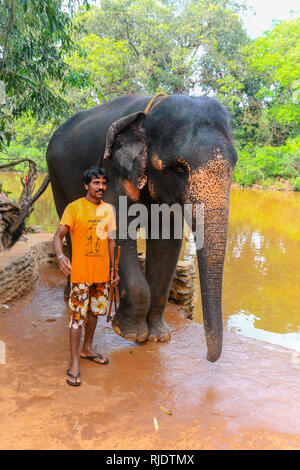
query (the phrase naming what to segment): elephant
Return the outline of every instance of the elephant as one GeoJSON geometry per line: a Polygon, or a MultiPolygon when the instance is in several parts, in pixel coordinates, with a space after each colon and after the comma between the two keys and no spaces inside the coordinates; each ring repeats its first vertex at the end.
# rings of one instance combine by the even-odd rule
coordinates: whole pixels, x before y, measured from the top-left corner
{"type": "MultiPolygon", "coordinates": [[[[202,204],[204,208],[204,245],[197,252],[201,289],[204,329],[207,348],[207,360],[214,362],[220,357],[222,349],[223,328],[222,323],[222,282],[228,223],[230,186],[237,157],[232,138],[227,112],[216,99],[209,97],[193,97],[182,95],[172,95],[156,97],[137,95],[120,97],[90,109],[77,113],[55,131],[48,145],[46,157],[56,209],[59,217],[70,202],[85,195],[81,175],[87,168],[97,165],[107,169],[109,181],[104,200],[114,206],[118,224],[120,196],[125,197],[129,208],[137,202],[150,209],[152,204],[179,204],[180,206],[202,204]]],[[[169,289],[178,261],[182,240],[173,234],[167,239],[160,235],[154,239],[147,237],[145,271],[141,268],[137,252],[137,241],[132,237],[121,237],[117,230],[116,244],[122,248],[119,266],[119,306],[112,319],[112,327],[115,332],[127,340],[141,343],[146,341],[161,342],[170,340],[170,330],[164,319],[164,311],[167,303],[169,289]]]]}

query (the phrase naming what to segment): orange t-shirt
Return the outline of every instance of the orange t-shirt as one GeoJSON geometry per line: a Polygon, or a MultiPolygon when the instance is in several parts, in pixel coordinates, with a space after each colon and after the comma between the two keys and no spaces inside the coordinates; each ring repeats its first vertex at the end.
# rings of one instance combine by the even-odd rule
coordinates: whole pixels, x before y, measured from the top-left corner
{"type": "Polygon", "coordinates": [[[114,210],[113,206],[103,201],[98,205],[91,203],[85,198],[81,198],[71,203],[66,207],[59,224],[69,226],[70,230],[72,245],[72,257],[70,281],[74,283],[97,283],[108,282],[110,277],[110,263],[108,247],[108,235],[112,233],[116,228],[114,210]]]}

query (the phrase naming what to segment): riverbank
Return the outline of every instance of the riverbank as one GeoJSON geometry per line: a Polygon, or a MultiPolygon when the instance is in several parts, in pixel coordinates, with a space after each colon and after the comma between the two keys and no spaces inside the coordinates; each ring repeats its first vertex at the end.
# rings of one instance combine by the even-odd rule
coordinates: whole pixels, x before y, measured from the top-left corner
{"type": "Polygon", "coordinates": [[[0,364],[1,409],[0,448],[9,450],[22,449],[80,450],[87,449],[131,450],[135,449],[178,450],[206,449],[249,450],[263,449],[282,450],[300,448],[300,411],[298,400],[300,383],[299,358],[288,349],[225,331],[223,353],[218,362],[212,364],[207,361],[203,325],[187,320],[175,305],[168,304],[166,318],[171,330],[171,340],[166,343],[149,343],[139,344],[128,342],[116,335],[103,317],[99,320],[94,343],[97,350],[109,356],[110,364],[104,367],[81,361],[82,386],[74,389],[65,383],[65,373],[68,366],[68,319],[67,306],[63,296],[64,278],[56,267],[48,266],[41,274],[32,292],[21,299],[12,302],[9,313],[1,313],[1,339],[6,344],[6,364],[0,364]]]}
{"type": "Polygon", "coordinates": [[[239,184],[235,182],[232,182],[231,187],[235,189],[248,189],[262,191],[271,191],[294,192],[299,192],[299,190],[295,190],[289,180],[285,180],[281,178],[279,178],[271,181],[269,180],[262,182],[257,182],[248,187],[239,184]]]}
{"type": "Polygon", "coordinates": [[[238,150],[238,160],[234,170],[233,180],[242,186],[250,188],[257,184],[267,189],[276,189],[283,190],[286,186],[290,187],[295,191],[300,191],[300,138],[296,137],[288,140],[284,144],[279,147],[267,146],[262,147],[249,144],[238,150]]]}

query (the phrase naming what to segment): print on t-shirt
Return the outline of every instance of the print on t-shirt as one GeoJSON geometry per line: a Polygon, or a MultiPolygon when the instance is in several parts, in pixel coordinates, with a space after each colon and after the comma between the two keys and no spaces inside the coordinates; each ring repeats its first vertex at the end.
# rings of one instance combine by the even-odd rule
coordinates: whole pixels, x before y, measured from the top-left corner
{"type": "Polygon", "coordinates": [[[97,218],[88,220],[87,236],[88,242],[87,247],[86,256],[102,256],[105,248],[103,241],[107,239],[108,235],[109,215],[106,209],[101,207],[101,209],[97,208],[96,214],[97,218]]]}
{"type": "Polygon", "coordinates": [[[103,242],[98,236],[98,232],[97,228],[99,223],[101,223],[97,220],[89,220],[88,222],[88,226],[86,232],[87,239],[88,241],[87,246],[87,250],[85,254],[87,256],[101,256],[103,255],[104,245],[103,247],[103,242]]]}

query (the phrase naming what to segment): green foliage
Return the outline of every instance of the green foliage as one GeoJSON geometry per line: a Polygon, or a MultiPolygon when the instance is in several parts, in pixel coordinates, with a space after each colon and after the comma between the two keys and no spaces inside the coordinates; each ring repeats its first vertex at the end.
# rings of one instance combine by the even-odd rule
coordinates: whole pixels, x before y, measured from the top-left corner
{"type": "Polygon", "coordinates": [[[45,171],[45,150],[53,131],[60,122],[81,109],[88,108],[121,95],[139,93],[152,95],[159,92],[216,96],[232,113],[235,136],[239,150],[239,159],[235,172],[235,181],[244,186],[250,186],[256,182],[267,186],[276,179],[287,179],[296,191],[300,188],[299,138],[300,130],[300,18],[274,24],[274,28],[255,40],[249,40],[239,15],[246,9],[244,2],[231,0],[101,0],[97,6],[90,7],[87,0],[80,2],[84,5],[74,12],[80,0],[0,0],[0,126],[0,150],[13,139],[8,152],[16,158],[27,156],[35,160],[40,170],[45,171]]]}
{"type": "Polygon", "coordinates": [[[294,190],[300,190],[300,137],[288,140],[285,145],[278,147],[267,146],[260,148],[256,148],[251,145],[246,146],[238,152],[239,158],[234,173],[234,181],[242,186],[249,187],[256,183],[261,185],[275,180],[281,178],[289,181],[294,190]]]}
{"type": "Polygon", "coordinates": [[[300,191],[300,178],[299,176],[295,178],[292,183],[293,187],[293,190],[296,191],[300,191]]]}
{"type": "MultiPolygon", "coordinates": [[[[78,103],[83,107],[92,107],[97,103],[117,95],[126,93],[129,83],[130,67],[129,52],[128,47],[125,41],[117,41],[107,38],[103,39],[93,33],[79,40],[80,50],[74,54],[68,60],[72,67],[80,73],[85,70],[88,71],[88,90],[84,88],[76,92],[76,98],[70,94],[72,102],[78,103]]],[[[143,74],[137,72],[135,80],[143,74]]]]}
{"type": "Polygon", "coordinates": [[[267,145],[280,146],[289,138],[299,135],[300,129],[300,109],[299,105],[300,97],[300,17],[289,21],[281,22],[263,36],[243,46],[239,51],[239,67],[233,69],[232,74],[219,82],[221,86],[218,91],[219,98],[228,103],[234,114],[236,126],[236,136],[242,146],[250,142],[254,145],[267,145]]]}
{"type": "Polygon", "coordinates": [[[202,92],[209,89],[212,77],[211,68],[219,75],[226,76],[228,69],[227,63],[235,57],[238,49],[246,40],[246,34],[237,13],[242,7],[232,0],[179,1],[137,0],[101,0],[101,7],[93,7],[88,10],[80,9],[76,17],[77,34],[74,36],[80,50],[68,60],[74,69],[80,73],[84,70],[88,73],[92,83],[90,87],[81,94],[80,105],[90,106],[121,94],[139,93],[152,94],[162,91],[169,93],[190,93],[195,91],[201,82],[202,92]]]}
{"type": "Polygon", "coordinates": [[[73,50],[74,46],[71,36],[72,23],[71,18],[65,7],[72,9],[77,2],[70,0],[66,3],[62,0],[0,0],[0,52],[0,99],[1,103],[0,116],[0,150],[11,141],[12,133],[7,127],[7,123],[24,114],[30,112],[40,120],[45,121],[50,119],[56,121],[59,116],[66,115],[67,103],[62,94],[63,88],[57,90],[54,86],[56,82],[64,83],[67,67],[65,60],[65,55],[73,50]]]}
{"type": "MultiPolygon", "coordinates": [[[[55,125],[48,121],[49,122],[44,123],[36,120],[33,116],[29,114],[30,115],[24,115],[15,121],[13,129],[14,135],[13,143],[23,145],[24,147],[28,147],[35,148],[41,151],[45,152],[51,136],[55,129],[55,125]]],[[[11,147],[9,147],[9,151],[11,154],[11,147]]]]}
{"type": "MultiPolygon", "coordinates": [[[[3,164],[8,163],[13,160],[18,160],[24,158],[28,158],[34,161],[37,165],[40,172],[46,172],[48,171],[46,162],[45,157],[45,151],[36,148],[14,143],[12,142],[9,147],[9,151],[8,154],[3,154],[1,160],[3,160],[3,164]]],[[[26,167],[27,163],[22,163],[18,164],[6,170],[8,171],[22,171],[24,167],[26,167]]]]}

